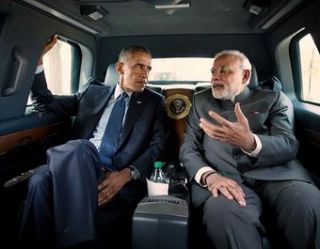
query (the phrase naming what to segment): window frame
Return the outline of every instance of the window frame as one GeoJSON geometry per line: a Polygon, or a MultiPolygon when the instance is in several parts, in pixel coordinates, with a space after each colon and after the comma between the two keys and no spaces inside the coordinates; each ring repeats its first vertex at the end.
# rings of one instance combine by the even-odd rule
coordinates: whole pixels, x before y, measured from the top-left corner
{"type": "MultiPolygon", "coordinates": [[[[76,93],[79,89],[79,82],[81,70],[82,58],[82,52],[80,47],[77,43],[72,41],[69,39],[62,36],[58,35],[58,38],[59,42],[63,42],[69,45],[70,47],[71,52],[70,57],[71,55],[70,70],[70,80],[69,84],[70,92],[67,94],[72,94],[76,93]]],[[[61,93],[53,93],[56,94],[61,95],[61,93]]],[[[50,86],[48,86],[49,88],[50,90],[50,86]]],[[[60,62],[62,61],[57,61],[60,62]]]]}
{"type": "MultiPolygon", "coordinates": [[[[308,100],[304,100],[302,97],[302,92],[303,84],[301,68],[302,68],[301,63],[301,59],[300,55],[301,53],[299,43],[299,41],[303,38],[308,35],[311,35],[313,38],[312,33],[312,32],[306,29],[305,29],[294,36],[291,41],[289,47],[290,58],[291,64],[294,83],[294,89],[297,99],[301,102],[308,103],[314,105],[320,106],[320,103],[313,102],[308,100]]],[[[314,44],[317,48],[319,52],[320,51],[319,47],[318,47],[316,42],[314,40],[314,44]]]]}
{"type": "MultiPolygon", "coordinates": [[[[91,50],[86,46],[80,43],[75,42],[70,39],[65,37],[58,34],[58,40],[66,43],[70,45],[71,49],[71,60],[70,83],[70,92],[66,95],[72,95],[78,92],[83,90],[83,88],[86,84],[91,76],[87,75],[91,75],[93,66],[93,55],[91,50]],[[82,61],[86,58],[86,62],[82,61]]],[[[33,112],[33,107],[34,103],[31,101],[30,96],[31,92],[30,91],[26,105],[26,109],[25,113],[33,112]]],[[[54,93],[52,94],[65,95],[60,93],[54,93]]],[[[51,90],[49,85],[48,87],[50,91],[51,90]]]]}

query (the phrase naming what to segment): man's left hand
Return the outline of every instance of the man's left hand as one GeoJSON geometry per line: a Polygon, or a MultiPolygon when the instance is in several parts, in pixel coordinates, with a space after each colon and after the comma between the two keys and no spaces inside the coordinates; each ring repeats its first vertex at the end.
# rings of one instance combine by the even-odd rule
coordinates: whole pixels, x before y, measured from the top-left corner
{"type": "Polygon", "coordinates": [[[235,103],[235,113],[237,118],[236,122],[231,122],[227,120],[215,112],[209,110],[209,115],[221,125],[215,125],[203,118],[200,118],[200,126],[208,136],[212,137],[218,140],[241,148],[246,151],[250,152],[254,150],[256,146],[255,140],[252,132],[251,132],[249,124],[247,119],[241,110],[239,103],[235,103]]]}

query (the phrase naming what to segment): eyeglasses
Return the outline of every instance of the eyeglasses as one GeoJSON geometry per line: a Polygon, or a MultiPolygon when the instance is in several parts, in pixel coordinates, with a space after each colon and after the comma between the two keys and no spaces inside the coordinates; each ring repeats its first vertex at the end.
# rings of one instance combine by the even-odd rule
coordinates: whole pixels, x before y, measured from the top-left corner
{"type": "Polygon", "coordinates": [[[224,65],[223,65],[218,68],[211,68],[211,73],[214,77],[215,76],[219,74],[221,76],[223,76],[231,73],[233,71],[228,67],[230,66],[224,65]]]}

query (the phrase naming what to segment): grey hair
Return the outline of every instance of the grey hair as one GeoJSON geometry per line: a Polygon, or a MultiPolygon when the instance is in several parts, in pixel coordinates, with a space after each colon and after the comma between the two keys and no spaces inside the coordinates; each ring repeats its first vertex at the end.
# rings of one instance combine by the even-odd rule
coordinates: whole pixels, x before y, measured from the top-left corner
{"type": "Polygon", "coordinates": [[[123,48],[119,54],[118,59],[118,61],[123,62],[125,62],[129,60],[133,57],[134,53],[138,52],[142,52],[148,54],[152,57],[152,55],[150,51],[146,48],[142,46],[136,45],[133,45],[123,48]]]}
{"type": "Polygon", "coordinates": [[[252,66],[247,56],[243,53],[237,50],[224,50],[222,51],[217,53],[214,57],[216,59],[223,56],[232,56],[236,57],[240,59],[241,65],[240,64],[241,69],[249,70],[250,72],[250,76],[247,81],[246,83],[248,84],[250,80],[251,76],[252,66]]]}
{"type": "Polygon", "coordinates": [[[241,68],[244,69],[251,70],[252,68],[251,64],[249,60],[245,54],[237,50],[224,50],[222,51],[217,53],[214,57],[216,60],[219,57],[226,56],[231,55],[229,56],[234,56],[240,59],[241,63],[241,68]]]}

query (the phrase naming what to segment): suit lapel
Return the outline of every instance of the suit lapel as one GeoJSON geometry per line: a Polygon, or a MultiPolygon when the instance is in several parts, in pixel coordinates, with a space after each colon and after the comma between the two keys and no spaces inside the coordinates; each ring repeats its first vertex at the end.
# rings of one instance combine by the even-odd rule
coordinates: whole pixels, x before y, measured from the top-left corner
{"type": "Polygon", "coordinates": [[[99,118],[100,118],[102,114],[106,107],[106,106],[110,99],[113,93],[114,93],[115,87],[111,87],[109,88],[108,88],[103,91],[103,90],[98,93],[97,93],[96,97],[97,99],[96,103],[98,104],[94,107],[93,112],[93,113],[98,114],[99,118]]]}
{"type": "Polygon", "coordinates": [[[124,124],[123,129],[123,131],[120,137],[119,146],[119,148],[126,139],[134,127],[134,125],[142,110],[146,103],[146,96],[143,92],[141,93],[133,93],[131,97],[124,124]]]}

